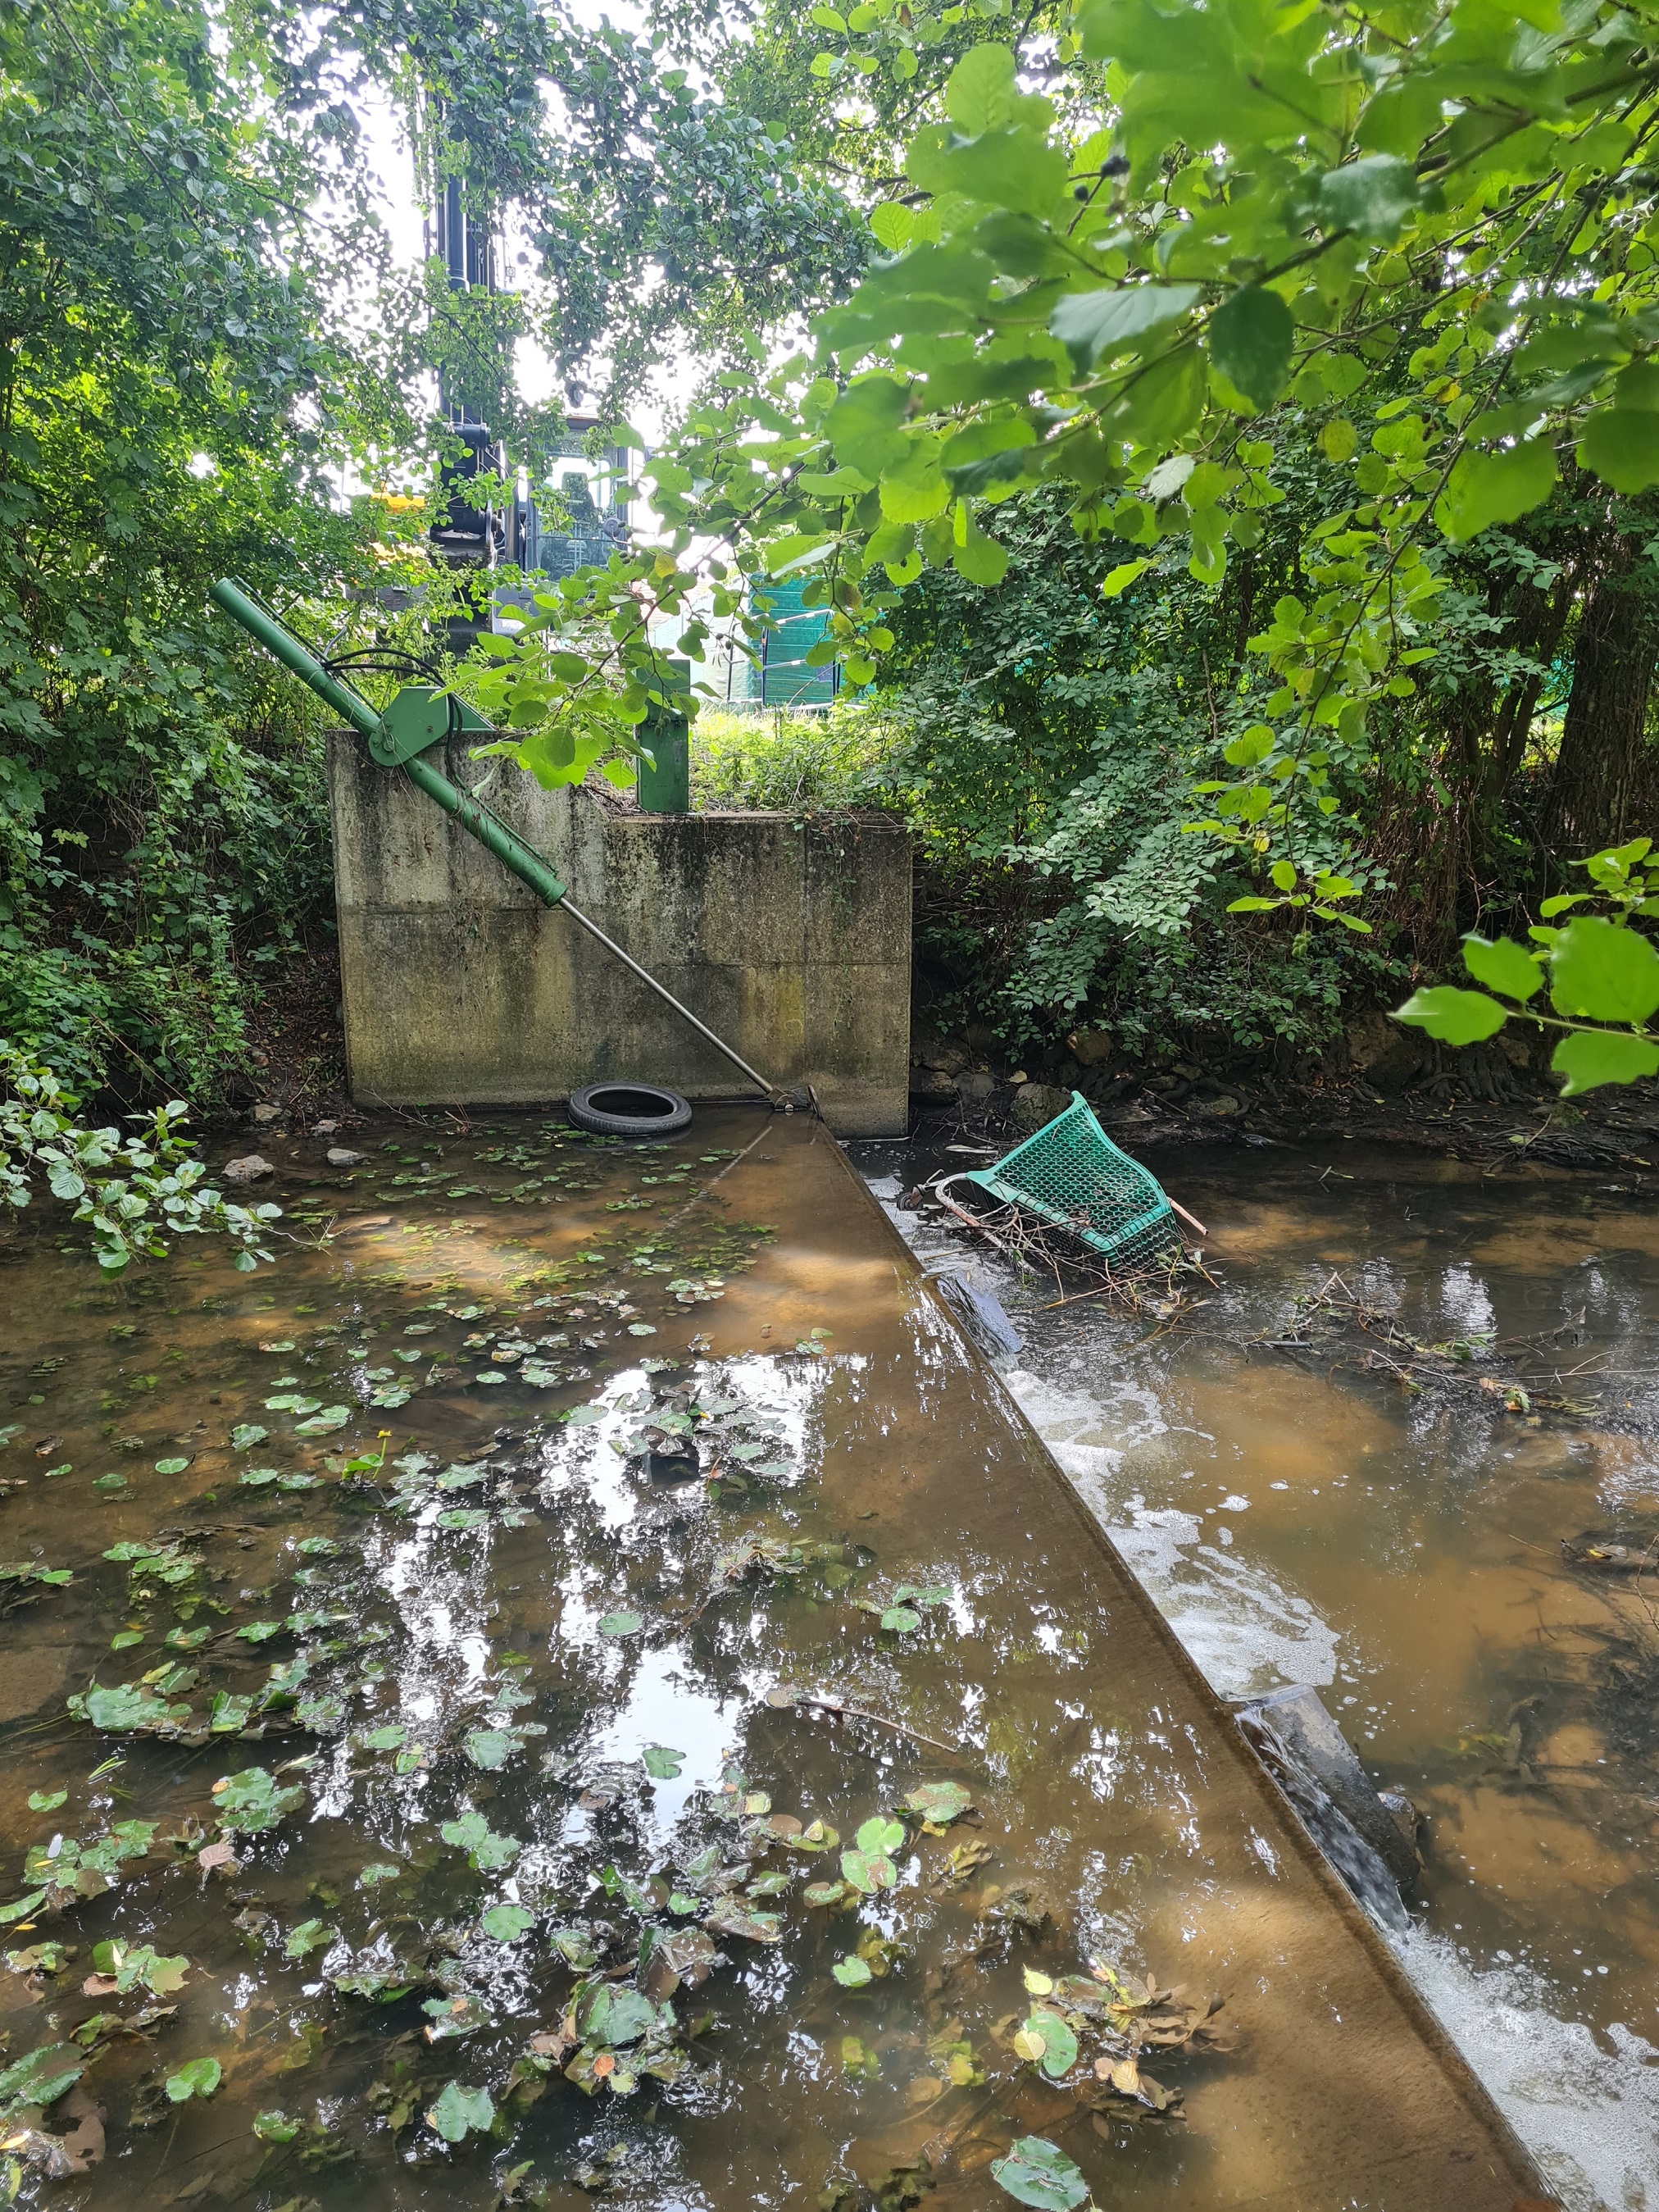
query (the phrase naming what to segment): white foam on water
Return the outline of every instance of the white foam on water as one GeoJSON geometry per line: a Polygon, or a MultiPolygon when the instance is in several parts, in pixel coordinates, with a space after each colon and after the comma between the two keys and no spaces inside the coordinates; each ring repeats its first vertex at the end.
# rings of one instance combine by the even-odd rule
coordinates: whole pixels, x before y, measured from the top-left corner
{"type": "Polygon", "coordinates": [[[1606,2049],[1588,2026],[1563,2021],[1549,2010],[1550,1985],[1522,1965],[1476,1967],[1443,1935],[1417,1927],[1389,1939],[1415,1985],[1529,2151],[1569,2212],[1659,2212],[1659,2049],[1626,2027],[1613,2026],[1606,2049]]]}
{"type": "Polygon", "coordinates": [[[1150,1508],[1126,1468],[1127,1453],[1165,1430],[1153,1393],[1139,1385],[1123,1382],[1109,1405],[1061,1388],[1026,1369],[1015,1368],[1005,1378],[1024,1412],[1213,1687],[1224,1697],[1242,1697],[1296,1681],[1322,1688],[1336,1680],[1339,1636],[1312,1607],[1239,1552],[1208,1542],[1200,1520],[1177,1508],[1150,1508]]]}

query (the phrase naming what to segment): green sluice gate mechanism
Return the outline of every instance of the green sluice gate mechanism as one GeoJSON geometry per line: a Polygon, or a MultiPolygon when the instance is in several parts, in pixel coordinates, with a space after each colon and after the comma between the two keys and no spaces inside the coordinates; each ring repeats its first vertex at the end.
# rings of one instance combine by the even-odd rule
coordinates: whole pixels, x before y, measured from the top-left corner
{"type": "MultiPolygon", "coordinates": [[[[402,769],[411,781],[550,907],[560,908],[659,996],[778,1107],[790,1103],[777,1086],[761,1075],[572,902],[550,864],[492,810],[463,790],[422,757],[431,747],[452,737],[482,738],[495,735],[492,726],[456,696],[424,685],[404,685],[382,713],[327,665],[297,634],[244,586],[227,577],[210,586],[211,599],[366,739],[370,757],[380,767],[402,769]]],[[[664,722],[684,726],[684,717],[663,716],[664,722]]]]}

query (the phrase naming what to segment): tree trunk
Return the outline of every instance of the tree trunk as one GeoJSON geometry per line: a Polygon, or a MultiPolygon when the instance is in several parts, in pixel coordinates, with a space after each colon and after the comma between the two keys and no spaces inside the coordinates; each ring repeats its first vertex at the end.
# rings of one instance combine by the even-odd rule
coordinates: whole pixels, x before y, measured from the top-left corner
{"type": "Polygon", "coordinates": [[[1659,631],[1647,595],[1632,576],[1638,551],[1633,539],[1619,539],[1609,562],[1595,576],[1578,620],[1571,685],[1545,826],[1547,852],[1555,868],[1620,842],[1626,835],[1644,747],[1648,701],[1659,646],[1659,631]]]}

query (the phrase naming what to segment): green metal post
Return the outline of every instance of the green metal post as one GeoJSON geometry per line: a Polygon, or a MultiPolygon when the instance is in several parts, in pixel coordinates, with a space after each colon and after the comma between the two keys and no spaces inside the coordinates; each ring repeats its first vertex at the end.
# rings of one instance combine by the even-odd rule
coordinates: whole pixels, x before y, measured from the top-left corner
{"type": "MultiPolygon", "coordinates": [[[[652,753],[654,765],[641,759],[637,773],[637,801],[642,811],[679,813],[690,811],[689,757],[689,717],[665,705],[651,705],[639,733],[641,741],[652,753]]],[[[690,663],[678,659],[669,660],[663,689],[690,692],[690,663]]]]}

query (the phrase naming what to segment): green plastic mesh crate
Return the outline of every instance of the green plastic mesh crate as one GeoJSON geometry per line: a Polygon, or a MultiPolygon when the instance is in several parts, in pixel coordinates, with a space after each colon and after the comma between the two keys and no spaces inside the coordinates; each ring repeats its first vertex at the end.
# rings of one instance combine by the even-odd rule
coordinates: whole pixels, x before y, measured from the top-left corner
{"type": "Polygon", "coordinates": [[[968,1177],[1004,1202],[1014,1204],[1073,1234],[1119,1266],[1132,1267],[1150,1261],[1180,1240],[1172,1207],[1154,1176],[1112,1144],[1082,1095],[1073,1091],[1073,1104],[989,1170],[969,1171],[968,1177]]]}

